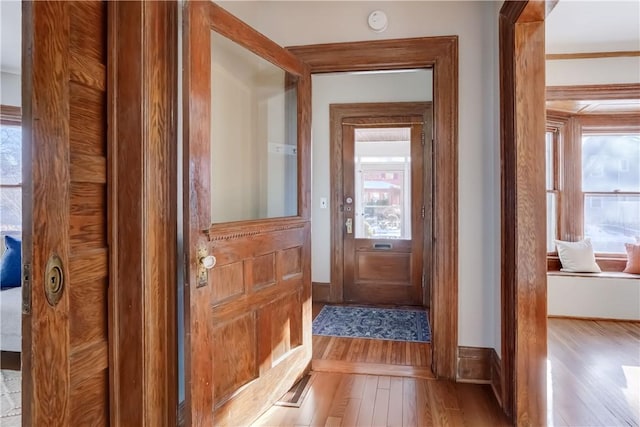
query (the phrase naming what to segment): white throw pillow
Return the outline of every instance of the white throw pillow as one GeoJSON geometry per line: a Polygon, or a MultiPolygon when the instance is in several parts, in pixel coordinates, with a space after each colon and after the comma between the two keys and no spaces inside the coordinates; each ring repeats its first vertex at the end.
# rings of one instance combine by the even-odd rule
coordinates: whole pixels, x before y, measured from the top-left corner
{"type": "Polygon", "coordinates": [[[601,270],[596,262],[591,242],[589,238],[584,238],[586,239],[576,242],[571,242],[555,240],[557,250],[562,266],[561,271],[572,272],[586,272],[599,273],[601,270]]]}

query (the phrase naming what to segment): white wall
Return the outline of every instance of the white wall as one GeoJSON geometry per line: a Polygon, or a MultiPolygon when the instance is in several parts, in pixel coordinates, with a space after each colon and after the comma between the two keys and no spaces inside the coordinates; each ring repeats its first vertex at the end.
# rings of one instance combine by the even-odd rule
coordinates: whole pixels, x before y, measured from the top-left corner
{"type": "MultiPolygon", "coordinates": [[[[459,35],[459,249],[459,345],[469,346],[499,347],[499,310],[496,306],[497,293],[500,285],[499,272],[500,221],[499,216],[499,161],[497,51],[497,2],[447,2],[443,1],[397,2],[360,1],[340,2],[270,2],[218,2],[225,8],[281,45],[286,46],[349,41],[448,35],[459,35]],[[383,10],[389,17],[388,29],[382,33],[375,33],[369,30],[366,23],[368,14],[375,9],[383,10]]],[[[315,249],[322,244],[314,241],[328,239],[328,229],[312,235],[315,249]]],[[[316,261],[313,274],[314,280],[326,280],[327,276],[316,261]]],[[[314,140],[314,155],[322,155],[321,141],[314,140]]],[[[315,182],[322,180],[323,171],[314,171],[315,182]]],[[[328,187],[328,169],[324,179],[328,187]]],[[[316,203],[318,194],[312,194],[313,199],[316,203]]],[[[320,222],[322,216],[312,218],[320,222]]]]}
{"type": "Polygon", "coordinates": [[[333,103],[374,102],[397,102],[428,101],[432,100],[432,70],[421,70],[417,72],[407,73],[373,74],[368,75],[341,73],[312,75],[312,280],[316,282],[330,282],[330,217],[331,203],[330,180],[330,138],[329,105],[333,103]],[[320,209],[320,197],[328,198],[329,204],[328,209],[320,209]]]}
{"type": "Polygon", "coordinates": [[[560,60],[546,60],[546,86],[575,85],[602,84],[635,83],[640,83],[640,57],[621,57],[617,58],[604,58],[582,59],[560,60]]]}
{"type": "Polygon", "coordinates": [[[21,76],[18,74],[9,73],[4,71],[0,73],[0,104],[4,105],[21,106],[21,76]]]}

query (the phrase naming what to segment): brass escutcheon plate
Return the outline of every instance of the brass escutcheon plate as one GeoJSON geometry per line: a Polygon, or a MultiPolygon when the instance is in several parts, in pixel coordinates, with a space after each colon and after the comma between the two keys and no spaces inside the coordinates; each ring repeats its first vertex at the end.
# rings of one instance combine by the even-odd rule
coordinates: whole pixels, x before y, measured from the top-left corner
{"type": "Polygon", "coordinates": [[[64,272],[61,258],[57,254],[53,254],[48,261],[45,272],[45,281],[44,285],[46,298],[49,304],[53,307],[57,305],[61,298],[64,288],[64,272]]]}

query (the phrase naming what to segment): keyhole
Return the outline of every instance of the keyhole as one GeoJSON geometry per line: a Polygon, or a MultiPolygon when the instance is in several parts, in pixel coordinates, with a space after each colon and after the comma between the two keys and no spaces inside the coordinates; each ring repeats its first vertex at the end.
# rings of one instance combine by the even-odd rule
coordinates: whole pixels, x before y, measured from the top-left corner
{"type": "Polygon", "coordinates": [[[47,278],[45,286],[45,292],[47,300],[51,306],[56,306],[60,299],[61,298],[64,285],[64,279],[61,259],[55,255],[49,260],[47,267],[47,278]]]}

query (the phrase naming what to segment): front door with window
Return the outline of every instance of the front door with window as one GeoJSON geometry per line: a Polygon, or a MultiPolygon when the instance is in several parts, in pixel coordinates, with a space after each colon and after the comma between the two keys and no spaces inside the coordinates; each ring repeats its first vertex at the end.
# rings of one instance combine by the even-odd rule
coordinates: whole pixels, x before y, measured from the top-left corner
{"type": "Polygon", "coordinates": [[[425,165],[424,120],[422,115],[398,117],[374,117],[344,118],[342,122],[343,148],[343,209],[345,221],[343,225],[344,265],[344,301],[360,303],[423,305],[424,272],[423,268],[424,228],[427,206],[425,202],[425,165]]]}

